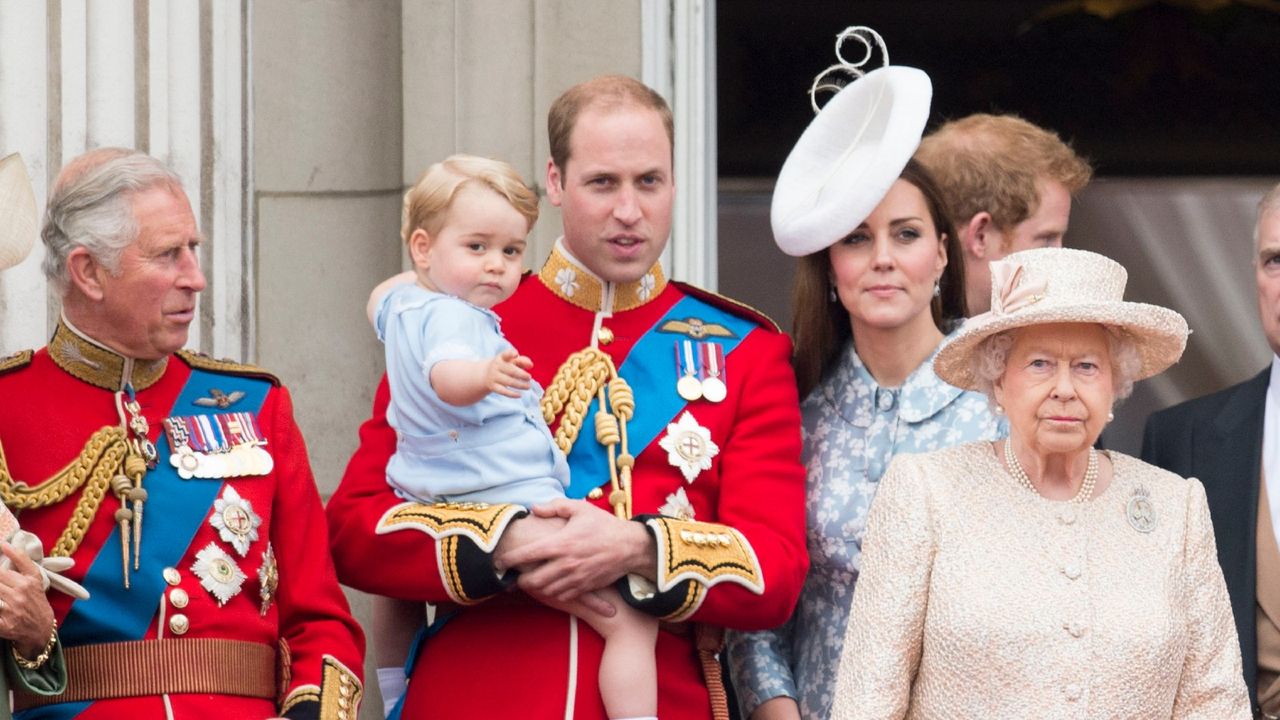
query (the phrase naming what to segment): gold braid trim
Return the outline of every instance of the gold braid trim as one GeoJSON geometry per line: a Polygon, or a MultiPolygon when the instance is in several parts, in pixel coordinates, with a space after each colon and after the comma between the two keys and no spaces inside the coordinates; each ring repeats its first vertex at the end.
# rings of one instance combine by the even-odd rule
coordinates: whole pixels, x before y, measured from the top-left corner
{"type": "Polygon", "coordinates": [[[596,348],[587,348],[573,354],[561,365],[551,383],[545,391],[541,405],[545,422],[550,426],[563,410],[564,416],[555,434],[555,442],[566,455],[570,452],[581,428],[591,401],[607,380],[617,374],[611,357],[596,348]]]}
{"type": "Polygon", "coordinates": [[[545,390],[541,406],[545,422],[550,425],[564,412],[554,436],[555,443],[567,457],[576,441],[593,397],[600,401],[594,421],[596,438],[607,450],[611,491],[608,500],[618,518],[628,519],[632,517],[632,497],[631,476],[635,458],[629,453],[626,422],[634,416],[635,400],[631,388],[619,375],[611,357],[597,348],[586,348],[569,356],[558,370],[549,387],[545,390]],[[613,413],[609,408],[612,400],[613,413]]]}
{"type": "Polygon", "coordinates": [[[50,479],[33,486],[17,481],[9,474],[2,447],[0,447],[0,499],[11,509],[20,510],[46,507],[62,501],[82,486],[85,488],[67,525],[50,552],[54,556],[71,556],[81,543],[113,477],[119,473],[129,452],[129,444],[124,429],[117,426],[107,426],[93,434],[78,457],[50,479]]]}

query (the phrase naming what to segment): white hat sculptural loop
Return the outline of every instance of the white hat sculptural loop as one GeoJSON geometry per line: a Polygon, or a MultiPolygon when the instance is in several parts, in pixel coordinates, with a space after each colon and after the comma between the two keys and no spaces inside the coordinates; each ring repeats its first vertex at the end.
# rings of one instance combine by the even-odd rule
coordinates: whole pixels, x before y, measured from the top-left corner
{"type": "Polygon", "coordinates": [[[32,248],[37,231],[38,218],[34,193],[21,156],[17,152],[0,159],[0,271],[20,263],[32,248]]]}
{"type": "Polygon", "coordinates": [[[810,88],[811,104],[817,113],[788,156],[778,177],[771,206],[771,221],[776,243],[788,255],[803,256],[825,249],[856,228],[877,206],[917,149],[929,114],[932,88],[929,78],[921,69],[888,65],[888,54],[881,36],[872,29],[855,25],[837,35],[836,52],[838,62],[819,73],[810,88]],[[840,47],[851,38],[863,44],[865,55],[856,63],[847,62],[840,47]],[[878,47],[886,65],[868,72],[862,69],[878,47]],[[819,110],[817,94],[832,89],[836,94],[819,110]],[[841,72],[854,78],[842,87],[832,77],[841,72]]]}

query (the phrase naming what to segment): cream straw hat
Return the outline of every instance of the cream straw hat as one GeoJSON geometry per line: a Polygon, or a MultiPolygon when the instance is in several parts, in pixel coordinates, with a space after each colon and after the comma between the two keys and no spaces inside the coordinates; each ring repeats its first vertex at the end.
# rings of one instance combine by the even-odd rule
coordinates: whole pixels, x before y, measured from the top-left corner
{"type": "Polygon", "coordinates": [[[1057,323],[1095,323],[1123,330],[1135,340],[1141,360],[1141,368],[1134,380],[1150,377],[1166,369],[1181,357],[1190,331],[1185,319],[1173,310],[1155,305],[1122,301],[1128,272],[1120,264],[1100,254],[1068,248],[1041,248],[1015,253],[990,264],[993,284],[991,310],[968,320],[939,351],[934,360],[935,373],[946,382],[963,389],[978,389],[971,362],[973,351],[986,338],[1003,331],[1034,325],[1057,323]]]}
{"type": "Polygon", "coordinates": [[[32,247],[37,231],[38,220],[34,195],[21,156],[15,153],[0,160],[0,270],[14,266],[24,259],[32,247]]]}

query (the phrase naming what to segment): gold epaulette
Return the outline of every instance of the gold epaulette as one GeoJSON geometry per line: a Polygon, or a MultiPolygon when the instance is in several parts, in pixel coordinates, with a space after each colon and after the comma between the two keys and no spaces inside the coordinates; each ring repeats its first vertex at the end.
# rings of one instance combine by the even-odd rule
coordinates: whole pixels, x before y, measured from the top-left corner
{"type": "Polygon", "coordinates": [[[277,376],[262,368],[253,365],[241,363],[228,359],[216,359],[204,353],[184,349],[178,351],[177,355],[192,368],[203,370],[216,373],[254,377],[269,381],[275,386],[280,386],[281,382],[277,376]]]}
{"type": "Polygon", "coordinates": [[[762,311],[736,300],[702,288],[679,281],[672,281],[676,286],[687,294],[734,315],[747,319],[766,329],[781,333],[781,328],[775,321],[762,311]]]}
{"type": "Polygon", "coordinates": [[[757,557],[747,539],[734,528],[725,525],[664,517],[647,519],[647,525],[653,530],[658,547],[657,588],[664,593],[682,582],[689,580],[707,589],[723,582],[730,582],[740,585],[757,594],[764,592],[764,581],[757,557]]]}
{"type": "Polygon", "coordinates": [[[34,354],[32,350],[22,350],[0,360],[0,374],[4,374],[11,371],[23,368],[31,363],[34,354]]]}

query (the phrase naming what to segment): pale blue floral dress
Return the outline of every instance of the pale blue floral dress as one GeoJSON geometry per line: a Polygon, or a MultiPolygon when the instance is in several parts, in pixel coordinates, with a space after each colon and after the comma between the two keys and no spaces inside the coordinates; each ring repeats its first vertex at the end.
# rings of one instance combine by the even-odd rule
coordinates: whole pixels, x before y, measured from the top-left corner
{"type": "Polygon", "coordinates": [[[803,719],[828,718],[853,590],[858,577],[866,517],[880,479],[895,454],[927,452],[977,440],[1001,438],[1007,434],[1006,423],[991,412],[985,394],[961,390],[942,381],[933,373],[932,356],[913,372],[899,389],[879,387],[850,344],[834,368],[802,403],[806,476],[807,544],[811,565],[794,614],[785,625],[770,631],[729,633],[727,649],[729,664],[743,719],[765,701],[782,695],[797,699],[803,719]]]}

